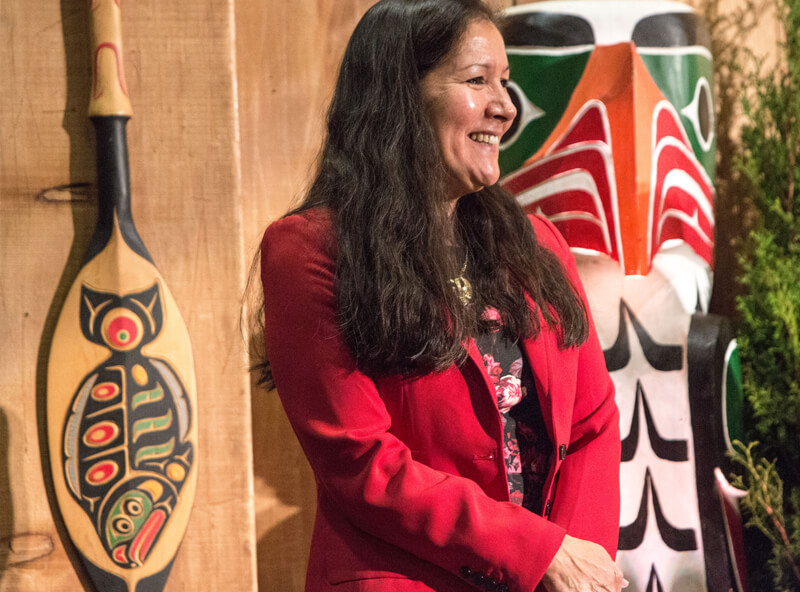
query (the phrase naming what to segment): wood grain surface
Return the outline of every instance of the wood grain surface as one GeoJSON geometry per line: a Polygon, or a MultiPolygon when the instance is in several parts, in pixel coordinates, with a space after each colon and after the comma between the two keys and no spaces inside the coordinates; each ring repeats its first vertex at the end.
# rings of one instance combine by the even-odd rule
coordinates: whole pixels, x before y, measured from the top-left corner
{"type": "MultiPolygon", "coordinates": [[[[291,3],[237,2],[236,12],[243,202],[245,211],[244,240],[246,251],[252,259],[267,224],[284,213],[292,201],[300,198],[314,168],[315,157],[321,143],[325,109],[331,96],[339,62],[347,41],[358,19],[375,0],[317,1],[304,0],[291,3]]],[[[253,386],[253,435],[259,590],[302,591],[315,510],[316,491],[310,468],[287,421],[275,391],[267,393],[253,386]]]]}
{"type": "MultiPolygon", "coordinates": [[[[371,0],[233,0],[155,1],[126,2],[124,22],[126,77],[136,115],[128,129],[136,225],[179,305],[191,335],[197,371],[201,464],[195,506],[167,591],[256,590],[256,533],[259,589],[265,592],[302,590],[314,508],[314,481],[274,393],[253,392],[251,450],[251,399],[244,355],[237,328],[239,295],[261,233],[305,188],[321,138],[323,116],[346,39],[371,0]],[[253,505],[251,468],[255,471],[256,497],[253,505]]],[[[88,1],[76,0],[48,2],[0,1],[0,592],[74,591],[82,588],[69,550],[64,548],[62,526],[52,518],[52,489],[43,476],[48,464],[42,418],[46,357],[56,315],[78,268],[95,220],[93,133],[86,117],[90,79],[88,1]]],[[[761,30],[747,43],[757,51],[773,42],[775,26],[767,13],[761,30]]]]}

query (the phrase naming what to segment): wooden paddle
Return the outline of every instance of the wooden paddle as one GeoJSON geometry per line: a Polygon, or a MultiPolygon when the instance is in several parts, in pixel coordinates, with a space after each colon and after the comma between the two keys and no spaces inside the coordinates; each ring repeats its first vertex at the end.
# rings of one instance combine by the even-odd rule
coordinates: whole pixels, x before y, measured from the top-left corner
{"type": "Polygon", "coordinates": [[[132,113],[123,74],[119,0],[92,0],[94,78],[89,113],[96,131],[97,159],[98,221],[80,270],[69,291],[55,329],[48,365],[47,410],[49,449],[55,493],[67,530],[96,587],[105,592],[139,592],[162,591],[186,528],[196,488],[197,468],[197,412],[194,367],[188,333],[174,300],[138,234],[131,215],[126,125],[132,113]]]}

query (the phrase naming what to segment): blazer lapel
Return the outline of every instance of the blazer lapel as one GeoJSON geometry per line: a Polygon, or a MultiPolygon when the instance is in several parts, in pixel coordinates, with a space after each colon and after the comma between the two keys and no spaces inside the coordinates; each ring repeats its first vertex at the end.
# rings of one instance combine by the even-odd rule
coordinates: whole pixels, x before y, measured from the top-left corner
{"type": "Polygon", "coordinates": [[[471,336],[467,345],[470,360],[474,363],[483,378],[487,393],[489,393],[496,407],[497,405],[497,398],[494,384],[491,381],[486,370],[482,356],[474,340],[471,336]]]}
{"type": "Polygon", "coordinates": [[[551,368],[549,347],[553,337],[544,324],[539,336],[535,340],[524,339],[519,343],[531,368],[534,378],[543,418],[551,441],[557,446],[559,441],[558,436],[560,431],[553,413],[553,401],[551,379],[551,368]]]}

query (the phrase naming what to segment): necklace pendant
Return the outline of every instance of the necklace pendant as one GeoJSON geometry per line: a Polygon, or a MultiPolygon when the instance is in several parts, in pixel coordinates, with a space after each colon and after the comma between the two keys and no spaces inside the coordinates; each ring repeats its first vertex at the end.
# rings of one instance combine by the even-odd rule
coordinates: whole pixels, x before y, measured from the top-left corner
{"type": "Polygon", "coordinates": [[[468,305],[472,297],[472,288],[471,284],[462,274],[449,280],[453,285],[459,298],[464,305],[468,305]]]}

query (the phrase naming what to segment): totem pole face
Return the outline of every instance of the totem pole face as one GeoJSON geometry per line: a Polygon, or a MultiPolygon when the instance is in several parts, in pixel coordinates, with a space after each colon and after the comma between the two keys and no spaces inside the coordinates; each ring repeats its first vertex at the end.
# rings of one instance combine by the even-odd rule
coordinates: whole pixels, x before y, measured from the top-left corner
{"type": "Polygon", "coordinates": [[[713,192],[714,140],[711,57],[707,40],[697,16],[685,5],[667,2],[564,2],[539,2],[510,9],[505,34],[511,72],[510,93],[520,115],[501,143],[501,168],[506,176],[503,183],[529,211],[542,212],[555,223],[571,246],[604,254],[616,261],[627,275],[647,275],[657,253],[681,240],[711,269],[713,246],[713,192]]]}
{"type": "Polygon", "coordinates": [[[733,588],[730,548],[719,542],[726,538],[713,471],[724,462],[728,427],[724,397],[730,359],[735,358],[735,346],[722,318],[704,314],[710,296],[714,225],[713,204],[714,133],[711,58],[708,41],[698,17],[683,3],[643,0],[563,1],[553,0],[509,8],[504,33],[511,74],[509,92],[519,114],[500,144],[501,183],[529,211],[550,218],[572,247],[609,370],[616,387],[622,437],[621,502],[618,561],[634,592],[668,589],[695,592],[733,588]]]}

